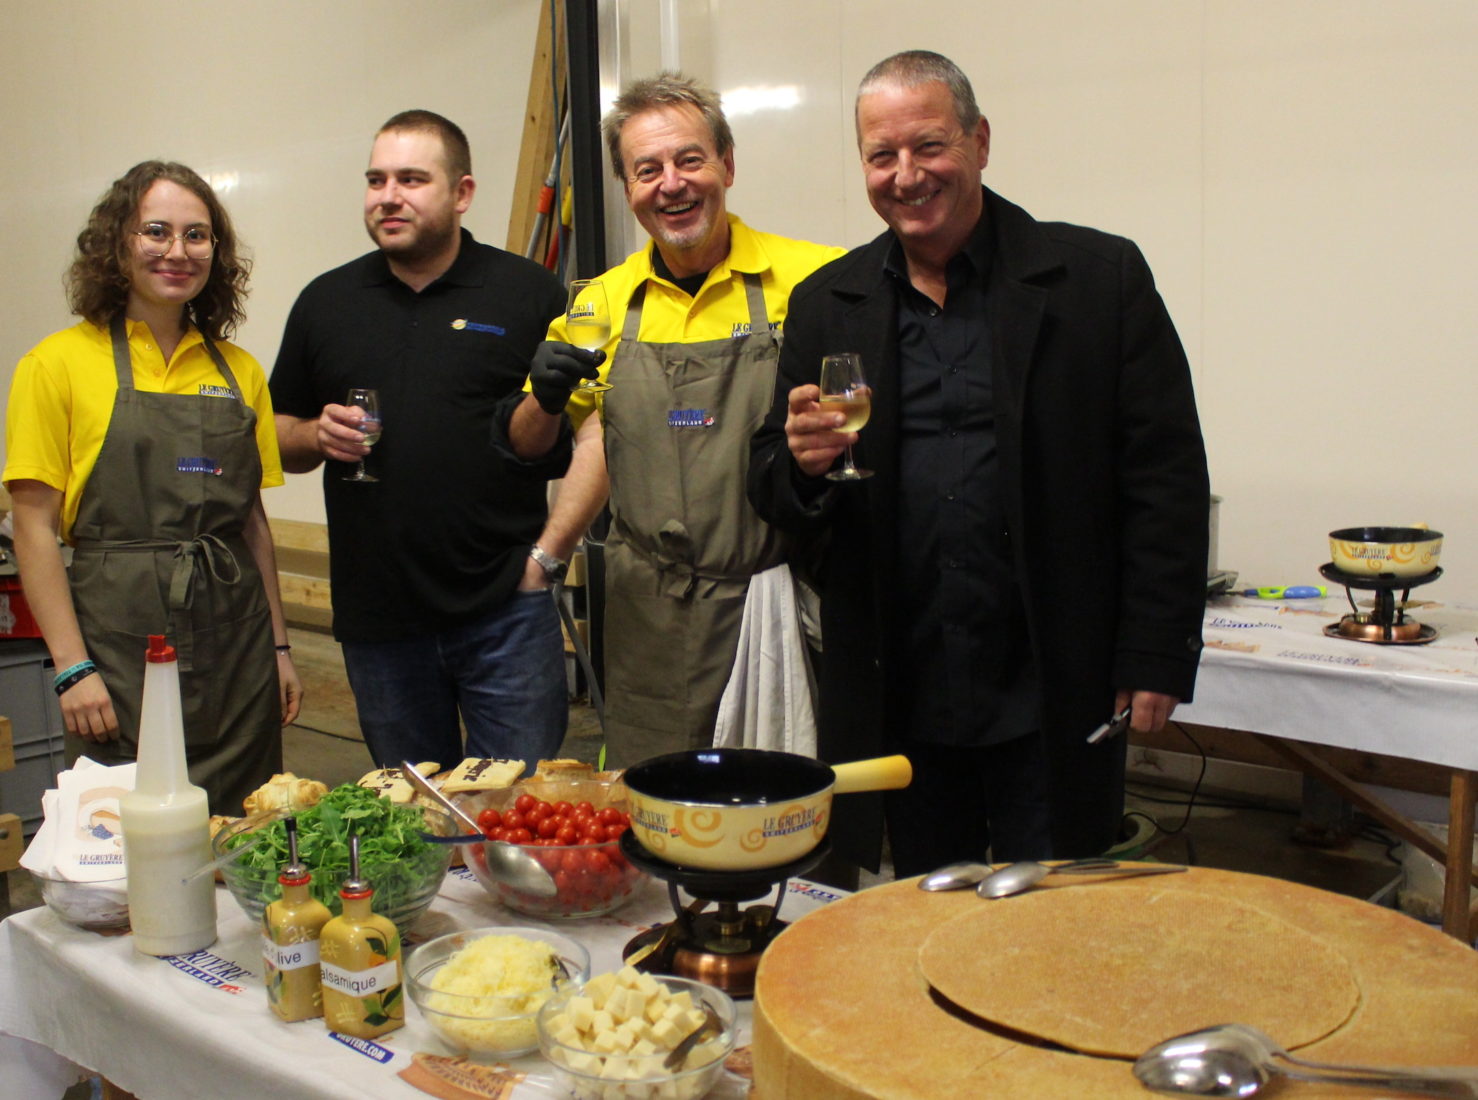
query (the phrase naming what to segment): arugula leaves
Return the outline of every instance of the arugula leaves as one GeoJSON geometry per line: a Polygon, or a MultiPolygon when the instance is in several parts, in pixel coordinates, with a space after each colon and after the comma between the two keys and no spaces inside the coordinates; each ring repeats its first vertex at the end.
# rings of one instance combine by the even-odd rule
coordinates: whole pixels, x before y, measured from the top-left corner
{"type": "MultiPolygon", "coordinates": [[[[427,828],[424,813],[416,806],[399,805],[348,782],[330,791],[313,807],[297,812],[299,858],[312,872],[311,894],[337,914],[342,910],[338,889],[349,873],[349,833],[359,834],[361,876],[375,888],[374,910],[378,912],[394,911],[424,890],[427,873],[434,873],[447,857],[441,846],[427,842],[421,835],[427,828]]],[[[288,860],[285,822],[279,818],[258,830],[231,837],[225,845],[229,850],[241,846],[259,831],[265,838],[236,862],[246,876],[263,882],[262,898],[265,903],[282,896],[276,873],[288,860]]]]}

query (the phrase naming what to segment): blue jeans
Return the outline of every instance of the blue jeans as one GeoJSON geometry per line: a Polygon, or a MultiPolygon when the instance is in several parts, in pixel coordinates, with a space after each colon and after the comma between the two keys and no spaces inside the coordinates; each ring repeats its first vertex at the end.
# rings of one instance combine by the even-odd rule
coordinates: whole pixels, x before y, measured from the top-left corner
{"type": "Polygon", "coordinates": [[[428,636],[378,643],[346,642],[341,647],[365,742],[378,767],[435,760],[445,768],[460,762],[464,756],[524,760],[530,771],[539,759],[556,756],[565,735],[568,718],[568,699],[562,637],[558,615],[549,589],[515,591],[506,604],[485,619],[428,636]],[[458,714],[468,734],[464,753],[458,714]]]}

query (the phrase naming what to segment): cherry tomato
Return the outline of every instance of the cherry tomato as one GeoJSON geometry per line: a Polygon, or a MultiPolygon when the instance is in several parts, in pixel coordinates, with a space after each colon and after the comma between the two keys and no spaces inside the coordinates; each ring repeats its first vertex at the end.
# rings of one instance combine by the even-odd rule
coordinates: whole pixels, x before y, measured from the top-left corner
{"type": "Polygon", "coordinates": [[[556,818],[545,815],[537,820],[534,830],[540,838],[554,838],[559,830],[559,824],[556,818]]]}
{"type": "Polygon", "coordinates": [[[596,815],[601,824],[608,825],[620,823],[621,819],[621,811],[615,807],[607,806],[598,811],[596,815]]]}
{"type": "Polygon", "coordinates": [[[570,824],[561,824],[556,822],[557,826],[556,837],[558,843],[564,846],[575,845],[578,841],[578,833],[575,827],[570,824]]]}
{"type": "Polygon", "coordinates": [[[536,797],[527,793],[518,796],[514,804],[514,809],[525,814],[539,801],[536,797]]]}
{"type": "Polygon", "coordinates": [[[533,836],[529,829],[525,827],[514,827],[506,830],[507,834],[506,838],[510,843],[521,844],[528,844],[532,841],[533,836]]]}
{"type": "Polygon", "coordinates": [[[576,814],[582,812],[589,815],[594,815],[594,809],[593,804],[588,801],[581,801],[575,805],[576,814]]]}
{"type": "Polygon", "coordinates": [[[491,829],[496,828],[501,824],[501,815],[496,808],[489,807],[481,811],[477,816],[476,820],[480,830],[486,833],[491,829]]]}
{"type": "Polygon", "coordinates": [[[574,876],[585,869],[584,853],[577,850],[570,850],[562,853],[562,869],[574,876]]]}
{"type": "Polygon", "coordinates": [[[569,801],[561,800],[553,803],[553,808],[555,813],[561,816],[569,816],[573,811],[573,806],[569,801]]]}
{"type": "Polygon", "coordinates": [[[505,828],[512,829],[523,827],[527,825],[527,815],[522,811],[515,809],[507,811],[503,814],[502,823],[505,828]]]}
{"type": "Polygon", "coordinates": [[[620,837],[627,827],[622,824],[610,824],[605,826],[603,830],[604,840],[607,842],[619,841],[620,837]]]}
{"type": "Polygon", "coordinates": [[[608,856],[603,850],[595,849],[585,853],[585,864],[588,871],[593,875],[598,875],[609,870],[611,864],[608,856]]]}
{"type": "Polygon", "coordinates": [[[527,811],[526,816],[529,822],[536,823],[552,816],[553,810],[549,803],[539,802],[527,811]]]}

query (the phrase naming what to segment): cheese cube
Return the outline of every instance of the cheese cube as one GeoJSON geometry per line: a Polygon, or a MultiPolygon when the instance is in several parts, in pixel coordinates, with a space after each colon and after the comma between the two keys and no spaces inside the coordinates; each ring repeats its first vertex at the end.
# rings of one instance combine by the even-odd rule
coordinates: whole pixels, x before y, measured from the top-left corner
{"type": "Polygon", "coordinates": [[[606,1009],[598,1009],[593,1012],[589,1030],[597,1035],[612,1030],[615,1026],[615,1021],[611,1012],[606,1009]]]}
{"type": "Polygon", "coordinates": [[[644,1035],[635,1042],[631,1048],[631,1054],[641,1056],[652,1055],[659,1050],[658,1046],[652,1042],[650,1038],[644,1035]]]}
{"type": "Polygon", "coordinates": [[[616,980],[618,985],[630,987],[636,987],[639,983],[643,975],[633,967],[629,965],[624,965],[616,974],[616,980]]]}
{"type": "Polygon", "coordinates": [[[651,1026],[649,1033],[652,1041],[662,1049],[669,1050],[676,1046],[686,1033],[672,1019],[665,1017],[651,1026]]]}
{"type": "Polygon", "coordinates": [[[583,993],[592,1000],[596,1008],[603,1007],[610,992],[616,987],[617,982],[615,973],[607,972],[590,979],[583,988],[583,993]]]}
{"type": "MultiPolygon", "coordinates": [[[[603,1054],[610,1054],[616,1052],[618,1048],[617,1032],[612,1028],[595,1032],[590,1048],[592,1051],[603,1054]]],[[[601,1076],[605,1076],[604,1069],[601,1076]]]]}
{"type": "Polygon", "coordinates": [[[578,995],[571,998],[566,1011],[566,1015],[572,1027],[578,1030],[589,1030],[596,1007],[593,999],[586,995],[578,995]]]}
{"type": "Polygon", "coordinates": [[[691,995],[687,990],[683,990],[672,995],[669,999],[670,1003],[678,1006],[683,1009],[693,1009],[694,1003],[691,995]]]}

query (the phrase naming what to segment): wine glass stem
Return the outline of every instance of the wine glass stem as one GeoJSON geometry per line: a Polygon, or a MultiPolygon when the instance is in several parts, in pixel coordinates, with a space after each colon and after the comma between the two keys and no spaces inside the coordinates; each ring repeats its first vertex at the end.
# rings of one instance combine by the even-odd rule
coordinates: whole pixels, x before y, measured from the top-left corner
{"type": "Polygon", "coordinates": [[[850,444],[846,446],[845,459],[845,464],[844,469],[848,472],[852,472],[856,470],[853,458],[852,447],[850,444]]]}
{"type": "Polygon", "coordinates": [[[358,462],[358,470],[356,475],[359,479],[363,479],[365,476],[365,461],[363,457],[358,462]]]}

